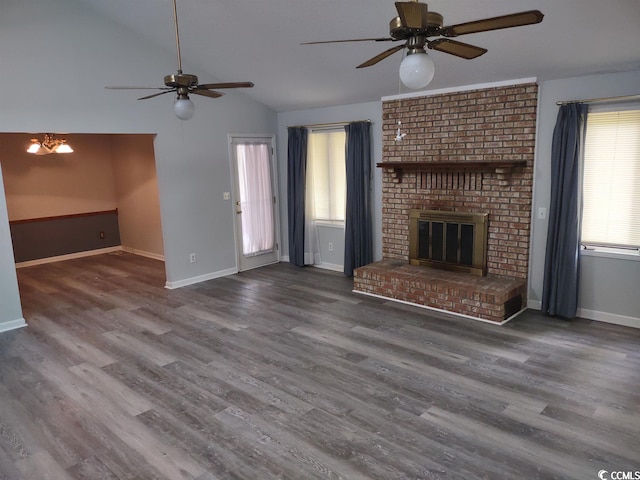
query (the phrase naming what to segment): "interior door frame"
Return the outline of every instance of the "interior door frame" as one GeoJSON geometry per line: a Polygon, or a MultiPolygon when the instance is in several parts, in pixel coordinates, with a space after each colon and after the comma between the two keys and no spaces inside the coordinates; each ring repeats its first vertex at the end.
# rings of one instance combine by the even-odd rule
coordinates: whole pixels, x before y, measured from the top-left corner
{"type": "Polygon", "coordinates": [[[237,191],[238,179],[237,165],[235,163],[234,143],[241,143],[237,140],[246,139],[252,141],[259,140],[263,140],[270,145],[271,149],[270,165],[271,169],[272,190],[274,198],[274,220],[276,251],[276,262],[281,262],[281,256],[280,199],[279,195],[276,144],[276,134],[233,134],[229,133],[228,140],[231,183],[231,204],[234,226],[234,241],[236,253],[236,271],[240,271],[240,257],[242,253],[241,243],[242,239],[238,238],[238,224],[241,220],[239,215],[236,212],[236,203],[239,199],[239,192],[237,191]]]}

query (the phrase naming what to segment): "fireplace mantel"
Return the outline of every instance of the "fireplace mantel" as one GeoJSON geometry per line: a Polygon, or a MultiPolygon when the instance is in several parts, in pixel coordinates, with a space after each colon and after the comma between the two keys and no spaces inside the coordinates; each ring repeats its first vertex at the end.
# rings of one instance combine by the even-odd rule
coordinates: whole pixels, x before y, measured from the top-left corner
{"type": "Polygon", "coordinates": [[[432,171],[453,170],[478,171],[490,169],[495,169],[496,173],[504,174],[509,172],[512,168],[526,165],[526,160],[500,161],[484,161],[470,160],[466,161],[394,161],[377,163],[377,167],[385,169],[392,169],[401,183],[404,171],[432,171]]]}

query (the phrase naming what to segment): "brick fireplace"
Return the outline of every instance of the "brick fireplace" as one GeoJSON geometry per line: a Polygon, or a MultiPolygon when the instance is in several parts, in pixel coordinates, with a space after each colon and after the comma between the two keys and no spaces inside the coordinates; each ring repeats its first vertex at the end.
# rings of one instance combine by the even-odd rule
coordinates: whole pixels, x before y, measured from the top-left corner
{"type": "Polygon", "coordinates": [[[526,305],[526,288],[528,271],[537,96],[538,88],[534,82],[412,98],[383,101],[383,163],[378,165],[383,171],[383,260],[357,270],[354,274],[354,291],[376,295],[501,323],[526,305]],[[474,276],[468,273],[437,270],[430,267],[409,264],[410,212],[420,210],[487,214],[486,277],[474,276]],[[401,142],[394,141],[399,120],[406,135],[401,142]]]}

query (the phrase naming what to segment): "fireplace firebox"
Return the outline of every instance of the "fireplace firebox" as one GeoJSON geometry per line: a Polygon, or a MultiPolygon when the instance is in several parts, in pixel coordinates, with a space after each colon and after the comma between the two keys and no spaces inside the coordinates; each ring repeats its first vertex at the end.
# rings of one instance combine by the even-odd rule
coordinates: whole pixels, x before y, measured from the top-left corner
{"type": "Polygon", "coordinates": [[[449,270],[466,272],[481,276],[486,275],[486,262],[488,214],[417,209],[412,209],[410,213],[409,234],[409,259],[411,264],[427,266],[449,270]]]}

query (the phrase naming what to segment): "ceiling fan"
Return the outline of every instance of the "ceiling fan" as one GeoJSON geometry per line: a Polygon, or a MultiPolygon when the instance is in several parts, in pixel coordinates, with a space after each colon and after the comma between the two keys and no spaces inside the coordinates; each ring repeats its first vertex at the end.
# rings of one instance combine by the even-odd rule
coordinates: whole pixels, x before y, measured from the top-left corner
{"type": "Polygon", "coordinates": [[[117,86],[109,86],[104,88],[111,89],[141,89],[148,90],[150,89],[161,90],[160,92],[138,98],[138,100],[143,100],[152,98],[169,93],[175,92],[177,96],[174,106],[174,110],[177,117],[183,120],[187,120],[193,117],[195,108],[193,102],[189,99],[189,94],[194,94],[211,98],[218,98],[225,94],[216,90],[220,89],[241,88],[250,88],[255,85],[251,82],[229,82],[200,84],[197,75],[183,73],[182,66],[176,0],[173,0],[173,9],[178,69],[176,74],[171,74],[164,77],[164,83],[165,87],[139,87],[117,86]]]}
{"type": "Polygon", "coordinates": [[[395,3],[398,15],[390,21],[390,37],[307,42],[302,45],[316,44],[373,41],[378,42],[395,41],[403,41],[403,44],[395,46],[377,55],[357,66],[357,68],[369,67],[397,52],[407,48],[407,54],[400,69],[401,80],[408,88],[422,88],[430,82],[435,71],[434,63],[426,53],[425,47],[467,59],[473,59],[487,53],[486,49],[451,39],[463,35],[540,23],[544,16],[539,10],[533,10],[447,26],[443,26],[443,16],[436,12],[428,11],[428,4],[413,0],[395,3]],[[431,40],[432,37],[441,37],[431,40]]]}

